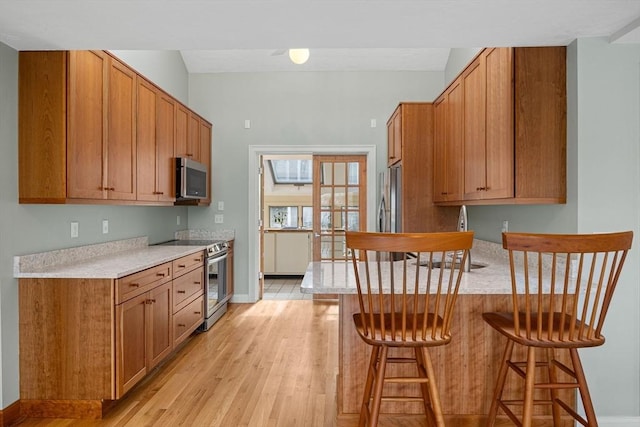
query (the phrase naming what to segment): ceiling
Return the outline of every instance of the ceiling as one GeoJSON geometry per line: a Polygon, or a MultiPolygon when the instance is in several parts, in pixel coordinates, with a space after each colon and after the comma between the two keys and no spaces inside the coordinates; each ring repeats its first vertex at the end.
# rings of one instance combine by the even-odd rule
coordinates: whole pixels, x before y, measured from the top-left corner
{"type": "Polygon", "coordinates": [[[372,70],[421,70],[440,71],[445,68],[450,48],[475,48],[489,46],[567,45],[579,37],[608,37],[612,43],[640,43],[640,0],[0,0],[0,41],[18,50],[54,49],[163,50],[180,50],[190,73],[260,71],[372,70]],[[286,48],[309,47],[312,55],[305,65],[294,65],[287,59],[286,48]]]}

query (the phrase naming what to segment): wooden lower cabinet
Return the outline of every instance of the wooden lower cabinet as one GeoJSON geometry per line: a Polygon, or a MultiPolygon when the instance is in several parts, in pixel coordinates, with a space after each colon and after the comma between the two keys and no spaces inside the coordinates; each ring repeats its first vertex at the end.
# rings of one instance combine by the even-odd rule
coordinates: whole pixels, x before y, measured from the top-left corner
{"type": "MultiPolygon", "coordinates": [[[[204,320],[204,266],[195,264],[187,271],[181,270],[178,277],[174,277],[172,263],[168,262],[120,279],[50,279],[24,278],[19,280],[20,394],[22,415],[29,417],[80,418],[100,419],[106,409],[123,396],[177,348],[204,320]],[[174,304],[174,295],[182,295],[181,290],[185,291],[186,298],[174,304]]],[[[194,253],[189,259],[203,255],[194,253]]]]}

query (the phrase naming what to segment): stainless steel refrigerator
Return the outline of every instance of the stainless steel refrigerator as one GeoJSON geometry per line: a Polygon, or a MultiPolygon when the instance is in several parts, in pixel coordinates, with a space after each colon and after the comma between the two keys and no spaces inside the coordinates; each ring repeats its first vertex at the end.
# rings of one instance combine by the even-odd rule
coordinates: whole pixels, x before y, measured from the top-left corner
{"type": "Polygon", "coordinates": [[[380,199],[378,211],[378,216],[377,231],[397,233],[402,231],[402,204],[401,196],[402,180],[401,167],[392,167],[379,174],[379,195],[380,199]]]}

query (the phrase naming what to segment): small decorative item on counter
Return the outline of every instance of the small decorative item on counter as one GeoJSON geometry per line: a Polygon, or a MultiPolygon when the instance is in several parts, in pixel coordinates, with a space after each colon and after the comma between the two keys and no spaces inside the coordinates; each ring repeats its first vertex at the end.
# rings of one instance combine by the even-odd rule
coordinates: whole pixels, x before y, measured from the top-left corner
{"type": "Polygon", "coordinates": [[[287,220],[287,216],[286,212],[280,211],[275,214],[274,215],[273,219],[276,224],[281,228],[283,227],[287,220]]]}

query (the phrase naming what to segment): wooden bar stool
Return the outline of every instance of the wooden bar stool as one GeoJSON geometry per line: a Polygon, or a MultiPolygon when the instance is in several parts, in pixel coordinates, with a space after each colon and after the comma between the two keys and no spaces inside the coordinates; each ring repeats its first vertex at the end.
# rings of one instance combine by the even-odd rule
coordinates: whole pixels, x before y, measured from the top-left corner
{"type": "Polygon", "coordinates": [[[484,313],[483,318],[493,328],[508,338],[486,425],[493,427],[499,408],[516,424],[527,427],[532,423],[534,405],[551,405],[554,425],[560,426],[562,409],[585,427],[598,425],[578,352],[578,348],[600,346],[605,342],[602,330],[607,312],[628,251],[632,245],[633,232],[572,235],[549,234],[503,233],[503,247],[508,250],[511,269],[513,312],[484,313]],[[503,397],[503,390],[509,370],[524,379],[524,396],[508,399],[503,397]],[[572,403],[562,398],[560,390],[579,390],[586,416],[586,420],[573,409],[572,403]],[[513,360],[514,343],[526,348],[526,360],[513,360]],[[518,419],[514,406],[522,406],[522,420],[518,419]],[[535,349],[542,349],[546,356],[539,360],[535,349]],[[559,357],[563,352],[569,356],[563,362],[559,357]]]}
{"type": "Polygon", "coordinates": [[[450,332],[454,308],[465,262],[473,242],[473,232],[424,233],[414,234],[386,233],[346,232],[346,243],[354,266],[359,302],[359,312],[353,315],[355,326],[360,337],[372,347],[360,416],[360,425],[377,426],[381,401],[419,401],[423,402],[430,425],[445,426],[436,384],[434,368],[427,347],[446,345],[451,339],[450,332]],[[385,383],[419,384],[420,396],[382,395],[385,383]],[[387,365],[393,363],[413,363],[417,369],[416,375],[410,376],[399,375],[391,377],[385,375],[387,365]],[[389,348],[413,348],[413,357],[389,357],[389,348]]]}

